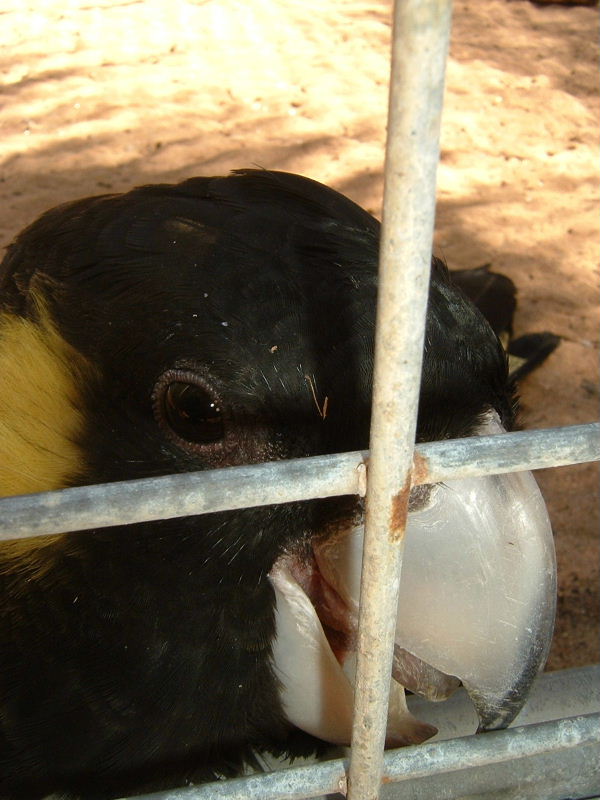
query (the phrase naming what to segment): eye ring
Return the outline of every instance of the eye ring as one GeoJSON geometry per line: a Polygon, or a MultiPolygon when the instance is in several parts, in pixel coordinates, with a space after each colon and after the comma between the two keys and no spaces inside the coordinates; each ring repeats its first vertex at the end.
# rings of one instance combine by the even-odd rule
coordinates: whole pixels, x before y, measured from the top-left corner
{"type": "Polygon", "coordinates": [[[171,369],[161,375],[155,385],[152,398],[154,416],[162,430],[181,447],[187,450],[202,451],[220,446],[226,438],[226,424],[222,401],[214,389],[204,377],[195,372],[187,370],[171,369]]]}

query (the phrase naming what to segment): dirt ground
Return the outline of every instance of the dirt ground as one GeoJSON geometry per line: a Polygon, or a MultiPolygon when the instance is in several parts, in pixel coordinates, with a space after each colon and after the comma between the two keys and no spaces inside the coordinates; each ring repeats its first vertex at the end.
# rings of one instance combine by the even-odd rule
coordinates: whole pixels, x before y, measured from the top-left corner
{"type": "MultiPolygon", "coordinates": [[[[254,165],[298,172],[332,185],[376,214],[380,212],[389,56],[390,2],[385,0],[111,0],[4,0],[1,12],[0,247],[49,206],[81,196],[123,190],[142,183],[173,181],[254,165]]],[[[435,246],[452,267],[474,267],[487,262],[514,279],[520,294],[515,333],[548,330],[560,335],[563,342],[545,365],[522,384],[522,424],[538,428],[592,421],[598,417],[598,8],[519,0],[456,0],[444,115],[435,246]]],[[[593,464],[537,473],[555,528],[559,573],[559,615],[549,668],[576,666],[598,661],[598,472],[593,464]]]]}

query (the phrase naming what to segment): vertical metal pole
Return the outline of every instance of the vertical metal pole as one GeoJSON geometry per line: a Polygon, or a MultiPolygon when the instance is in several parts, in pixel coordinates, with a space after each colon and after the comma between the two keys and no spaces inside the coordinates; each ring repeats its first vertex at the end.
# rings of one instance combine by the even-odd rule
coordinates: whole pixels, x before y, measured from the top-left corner
{"type": "Polygon", "coordinates": [[[382,772],[390,672],[404,534],[416,424],[435,207],[435,188],[445,68],[451,17],[451,0],[395,0],[383,215],[374,381],[374,395],[368,480],[365,544],[362,579],[357,682],[348,793],[349,800],[377,800],[382,772]]]}

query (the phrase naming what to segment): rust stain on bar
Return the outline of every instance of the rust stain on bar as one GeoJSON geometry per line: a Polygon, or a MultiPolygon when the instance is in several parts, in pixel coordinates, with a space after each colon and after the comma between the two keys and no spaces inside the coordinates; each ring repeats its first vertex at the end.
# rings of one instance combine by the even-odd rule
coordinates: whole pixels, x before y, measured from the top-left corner
{"type": "Polygon", "coordinates": [[[415,450],[413,456],[412,479],[412,485],[421,485],[429,482],[429,460],[425,457],[415,450]]]}
{"type": "Polygon", "coordinates": [[[391,541],[397,543],[403,540],[405,529],[407,512],[411,486],[411,476],[409,474],[402,489],[392,497],[392,502],[389,529],[389,536],[391,541]]]}

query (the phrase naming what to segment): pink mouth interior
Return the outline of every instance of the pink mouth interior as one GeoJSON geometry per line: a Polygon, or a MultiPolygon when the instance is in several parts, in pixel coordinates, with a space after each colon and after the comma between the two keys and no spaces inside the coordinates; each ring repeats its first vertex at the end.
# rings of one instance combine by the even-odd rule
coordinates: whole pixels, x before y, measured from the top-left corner
{"type": "MultiPolygon", "coordinates": [[[[304,553],[300,556],[285,556],[286,567],[310,601],[316,613],[331,650],[342,668],[349,654],[357,649],[357,618],[337,591],[325,578],[319,568],[317,560],[311,549],[309,554],[304,553]]],[[[442,673],[396,644],[394,650],[392,673],[393,678],[406,689],[435,701],[446,699],[461,685],[460,680],[454,676],[442,673]]]]}
{"type": "Polygon", "coordinates": [[[311,602],[316,612],[330,647],[339,663],[343,665],[345,657],[356,648],[356,622],[347,605],[338,593],[325,579],[319,569],[313,553],[309,557],[301,559],[293,558],[288,562],[288,567],[292,575],[311,602]]]}
{"type": "MultiPolygon", "coordinates": [[[[352,599],[347,603],[319,569],[317,558],[311,549],[307,548],[302,552],[284,555],[270,572],[278,595],[279,613],[282,621],[280,648],[275,654],[275,662],[281,671],[285,703],[290,720],[299,727],[327,741],[347,745],[351,739],[353,686],[355,665],[350,657],[357,647],[357,612],[352,599]],[[306,648],[305,670],[302,665],[303,654],[297,645],[296,635],[306,648]],[[290,642],[290,630],[294,639],[290,642]]],[[[390,688],[386,746],[395,747],[422,742],[437,733],[433,726],[416,720],[407,709],[404,694],[405,685],[395,673],[390,688]]],[[[415,658],[417,680],[422,671],[415,658]]],[[[400,674],[404,658],[399,658],[400,674]]]]}

